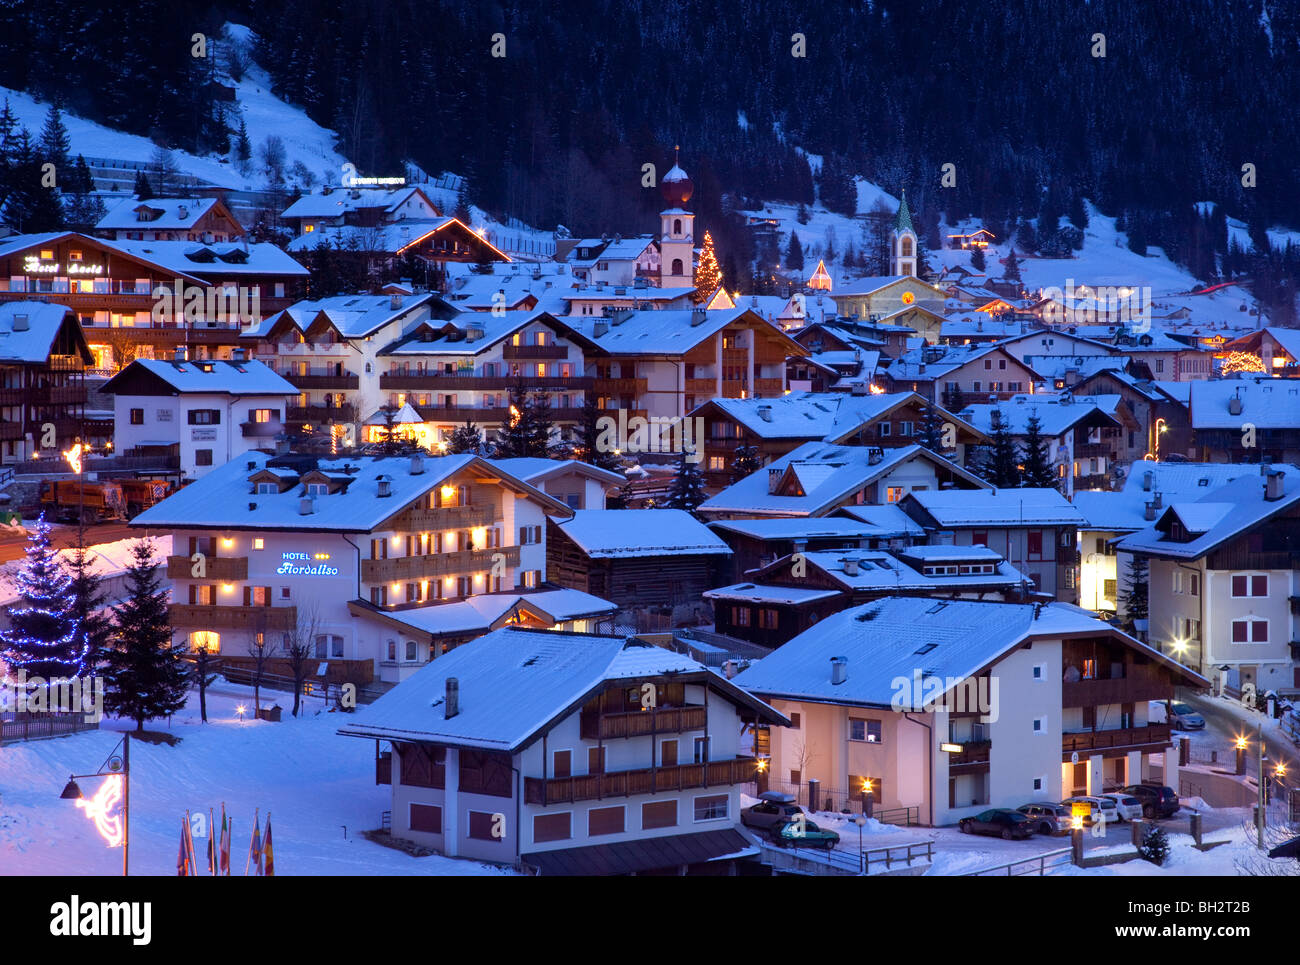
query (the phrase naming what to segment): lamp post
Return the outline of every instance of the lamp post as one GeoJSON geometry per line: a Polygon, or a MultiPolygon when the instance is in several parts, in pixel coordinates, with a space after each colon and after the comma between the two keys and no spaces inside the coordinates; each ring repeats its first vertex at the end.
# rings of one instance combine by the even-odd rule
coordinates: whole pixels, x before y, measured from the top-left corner
{"type": "Polygon", "coordinates": [[[1257,778],[1258,790],[1258,797],[1256,823],[1257,827],[1257,845],[1261,851],[1264,847],[1265,805],[1266,799],[1264,785],[1264,768],[1267,755],[1262,733],[1262,721],[1258,726],[1259,751],[1258,760],[1258,774],[1257,778]]]}
{"type": "Polygon", "coordinates": [[[866,868],[865,855],[863,843],[863,830],[866,820],[866,815],[863,814],[854,819],[859,831],[859,841],[860,865],[864,874],[866,873],[866,868]]]}
{"type": "Polygon", "coordinates": [[[123,851],[122,874],[127,877],[129,873],[129,748],[130,734],[125,734],[118,746],[122,748],[121,756],[112,753],[100,768],[92,774],[71,775],[59,798],[65,800],[74,800],[95,823],[96,829],[112,848],[121,843],[123,851]],[[93,777],[105,777],[109,778],[90,801],[86,801],[80,788],[76,782],[78,778],[86,779],[93,777]],[[118,799],[117,791],[120,778],[122,809],[120,826],[109,812],[118,799]]]}
{"type": "Polygon", "coordinates": [[[1163,418],[1157,418],[1155,425],[1155,432],[1154,449],[1155,461],[1159,462],[1160,454],[1160,438],[1163,433],[1167,431],[1166,420],[1163,418]]]}

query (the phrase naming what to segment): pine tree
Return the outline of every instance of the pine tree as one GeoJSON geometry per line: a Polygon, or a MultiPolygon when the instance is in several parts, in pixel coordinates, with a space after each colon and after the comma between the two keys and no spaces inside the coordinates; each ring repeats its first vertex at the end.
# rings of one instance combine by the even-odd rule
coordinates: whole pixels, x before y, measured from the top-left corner
{"type": "Polygon", "coordinates": [[[677,469],[663,508],[681,509],[693,513],[698,506],[708,498],[705,489],[705,482],[698,462],[688,461],[688,453],[683,451],[679,458],[677,469]]]}
{"type": "Polygon", "coordinates": [[[762,462],[756,446],[740,446],[735,449],[730,468],[731,474],[731,482],[736,483],[762,468],[762,462]]]}
{"type": "Polygon", "coordinates": [[[111,643],[112,625],[104,611],[106,601],[101,578],[95,569],[86,548],[84,527],[79,527],[77,545],[72,552],[67,566],[70,578],[71,613],[77,622],[79,639],[78,649],[86,654],[85,663],[88,670],[93,673],[104,663],[111,643]]]}
{"type": "Polygon", "coordinates": [[[977,246],[972,249],[971,256],[971,265],[976,271],[983,272],[986,268],[986,260],[983,248],[977,246]]]}
{"type": "Polygon", "coordinates": [[[167,593],[161,584],[158,561],[150,541],[141,538],[132,548],[132,561],[126,572],[126,597],[121,605],[113,608],[115,647],[108,652],[107,669],[110,685],[105,696],[105,707],[116,716],[135,720],[137,731],[143,731],[145,721],[172,714],[185,705],[190,674],[185,662],[186,644],[173,642],[167,609],[167,593]]]}
{"type": "Polygon", "coordinates": [[[495,455],[499,458],[520,458],[532,455],[530,448],[532,437],[532,406],[521,375],[510,390],[508,400],[509,412],[506,423],[497,432],[495,443],[495,455]]]}
{"type": "Polygon", "coordinates": [[[70,138],[62,117],[61,109],[56,105],[50,105],[40,137],[39,146],[40,154],[43,160],[54,164],[61,177],[68,162],[68,155],[70,148],[70,138]]]}
{"type": "Polygon", "coordinates": [[[964,395],[958,385],[955,384],[950,387],[945,389],[942,394],[942,405],[949,411],[955,413],[960,413],[967,405],[964,395]]]}
{"type": "Polygon", "coordinates": [[[28,676],[48,679],[80,676],[89,671],[85,642],[73,611],[70,580],[51,544],[50,527],[42,514],[28,540],[25,559],[14,580],[19,596],[18,602],[8,609],[10,628],[0,634],[0,653],[11,670],[25,672],[28,676]]]}
{"type": "Polygon", "coordinates": [[[1130,626],[1137,620],[1148,620],[1148,607],[1149,559],[1145,556],[1134,553],[1123,590],[1123,600],[1125,619],[1130,626]]]}
{"type": "Polygon", "coordinates": [[[581,461],[600,468],[617,472],[621,471],[621,460],[619,456],[600,443],[601,430],[599,423],[602,413],[593,394],[588,393],[584,401],[580,418],[578,455],[581,461]]]}
{"type": "Polygon", "coordinates": [[[796,215],[796,219],[799,224],[807,225],[811,219],[809,213],[805,204],[801,202],[798,207],[796,215]]]}
{"type": "Polygon", "coordinates": [[[1081,231],[1086,230],[1089,225],[1089,218],[1083,195],[1075,191],[1070,197],[1068,207],[1068,217],[1072,225],[1081,231]]]}
{"type": "Polygon", "coordinates": [[[1168,836],[1164,829],[1157,825],[1149,825],[1143,836],[1142,843],[1138,850],[1139,855],[1145,860],[1159,866],[1163,865],[1168,858],[1169,852],[1168,836]]]}
{"type": "Polygon", "coordinates": [[[545,392],[533,393],[529,403],[527,438],[527,455],[536,458],[550,458],[557,453],[551,441],[555,429],[550,396],[545,392]]]}
{"type": "Polygon", "coordinates": [[[694,275],[695,292],[693,298],[697,304],[702,303],[711,297],[717,290],[722,281],[722,277],[714,249],[714,244],[710,231],[705,232],[703,247],[694,275]]]}
{"type": "Polygon", "coordinates": [[[805,265],[803,249],[797,232],[791,230],[790,239],[785,256],[785,263],[787,268],[797,271],[802,271],[805,265]]]}
{"type": "Polygon", "coordinates": [[[142,201],[152,199],[154,196],[151,185],[143,169],[139,169],[136,174],[133,191],[137,199],[142,201]]]}
{"type": "Polygon", "coordinates": [[[943,433],[943,426],[937,411],[933,405],[926,405],[917,440],[918,444],[936,453],[943,453],[942,437],[943,433]]]}
{"type": "Polygon", "coordinates": [[[1018,283],[1022,282],[1021,281],[1020,261],[1016,254],[1015,248],[1012,247],[1005,262],[1003,275],[1005,279],[1018,283]]]}
{"type": "Polygon", "coordinates": [[[985,479],[997,488],[1010,488],[1019,486],[1020,480],[1019,460],[1016,444],[1010,433],[1005,416],[1000,410],[994,410],[992,440],[988,470],[985,479]]]}
{"type": "Polygon", "coordinates": [[[1023,470],[1021,476],[1021,485],[1025,487],[1042,488],[1054,488],[1057,483],[1057,478],[1050,465],[1048,453],[1048,443],[1041,433],[1042,423],[1036,412],[1027,419],[1023,447],[1023,470]]]}
{"type": "Polygon", "coordinates": [[[449,439],[446,451],[450,454],[481,454],[483,450],[483,438],[479,429],[468,417],[465,424],[457,427],[453,430],[449,439]]]}

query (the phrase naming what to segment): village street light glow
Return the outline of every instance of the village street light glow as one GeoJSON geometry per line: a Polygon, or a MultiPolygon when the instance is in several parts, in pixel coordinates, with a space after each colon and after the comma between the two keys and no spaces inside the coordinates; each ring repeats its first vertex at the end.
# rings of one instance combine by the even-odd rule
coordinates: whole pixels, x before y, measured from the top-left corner
{"type": "Polygon", "coordinates": [[[1236,740],[1236,749],[1241,750],[1247,749],[1248,743],[1246,736],[1238,736],[1236,740]]]}

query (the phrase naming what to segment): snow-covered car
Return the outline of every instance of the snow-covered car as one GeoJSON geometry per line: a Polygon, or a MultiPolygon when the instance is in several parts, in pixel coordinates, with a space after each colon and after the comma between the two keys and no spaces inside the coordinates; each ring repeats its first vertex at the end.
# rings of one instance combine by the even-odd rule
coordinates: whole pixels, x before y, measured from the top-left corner
{"type": "Polygon", "coordinates": [[[741,820],[744,825],[762,830],[769,830],[779,824],[796,820],[798,815],[803,813],[803,809],[795,803],[794,795],[780,792],[764,792],[760,797],[759,803],[741,810],[741,820]]]}
{"type": "Polygon", "coordinates": [[[1171,705],[1171,712],[1169,720],[1172,727],[1179,730],[1197,730],[1205,728],[1206,722],[1203,716],[1197,712],[1189,705],[1183,702],[1174,701],[1171,705]]]}
{"type": "Polygon", "coordinates": [[[1066,799],[1061,802],[1064,806],[1069,807],[1073,810],[1073,804],[1077,802],[1091,805],[1091,813],[1083,819],[1086,824],[1095,824],[1099,818],[1109,822],[1118,822],[1118,815],[1114,802],[1102,798],[1090,796],[1076,796],[1066,799]]]}
{"type": "Polygon", "coordinates": [[[1110,801],[1114,802],[1116,812],[1120,821],[1140,820],[1143,816],[1142,802],[1132,795],[1122,792],[1113,792],[1098,796],[1104,801],[1110,801]]]}

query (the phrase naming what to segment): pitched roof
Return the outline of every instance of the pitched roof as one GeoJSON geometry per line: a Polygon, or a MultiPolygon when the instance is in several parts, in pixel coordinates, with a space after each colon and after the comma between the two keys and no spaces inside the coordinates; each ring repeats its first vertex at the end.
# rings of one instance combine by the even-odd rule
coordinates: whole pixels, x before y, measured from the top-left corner
{"type": "Polygon", "coordinates": [[[96,230],[183,230],[192,228],[219,203],[217,198],[153,198],[146,200],[128,198],[120,201],[112,206],[96,225],[96,230]],[[158,215],[150,220],[140,220],[137,213],[143,208],[151,212],[158,215]]]}
{"type": "Polygon", "coordinates": [[[66,327],[73,340],[77,342],[84,362],[91,363],[94,359],[87,346],[75,312],[63,305],[34,301],[13,301],[0,303],[0,362],[38,364],[47,364],[62,330],[66,327]]]}
{"type": "Polygon", "coordinates": [[[826,517],[808,518],[804,517],[784,518],[770,518],[720,520],[709,523],[710,528],[738,534],[749,538],[767,541],[838,538],[849,540],[890,535],[894,532],[893,527],[883,527],[843,517],[826,517]]]}
{"type": "Polygon", "coordinates": [[[784,723],[784,717],[693,659],[631,639],[565,632],[501,628],[441,656],[360,712],[338,732],[347,736],[430,741],[446,745],[514,752],[523,748],[561,718],[603,688],[604,682],[673,674],[698,680],[772,722],[784,723]],[[459,687],[459,713],[449,719],[445,716],[446,680],[455,677],[459,687]]]}
{"type": "Polygon", "coordinates": [[[556,623],[587,617],[612,614],[618,610],[617,604],[573,588],[555,588],[524,592],[513,591],[479,594],[460,600],[434,603],[407,609],[387,610],[372,606],[365,601],[352,601],[353,614],[370,613],[382,618],[386,624],[397,624],[432,638],[488,632],[521,610],[547,617],[556,623]]]}
{"type": "Polygon", "coordinates": [[[792,354],[805,354],[801,346],[761,315],[746,308],[708,310],[634,310],[613,320],[602,320],[595,317],[571,316],[567,320],[604,351],[616,355],[680,355],[720,332],[727,326],[746,318],[752,319],[764,331],[786,343],[792,354]],[[596,321],[609,321],[608,330],[598,336],[594,334],[596,321]]]}
{"type": "Polygon", "coordinates": [[[600,482],[622,484],[626,482],[626,476],[578,460],[566,459],[553,459],[537,457],[518,457],[514,458],[492,459],[493,464],[500,466],[508,473],[518,478],[535,485],[548,478],[570,472],[575,472],[600,482]]]}
{"type": "Polygon", "coordinates": [[[106,393],[132,395],[145,374],[179,393],[245,395],[298,396],[299,390],[262,361],[210,360],[169,361],[154,359],[136,359],[109,380],[100,390],[106,393]]]}
{"type": "Polygon", "coordinates": [[[731,554],[731,548],[707,527],[688,512],[676,509],[624,509],[616,510],[590,509],[573,511],[572,519],[555,521],[557,526],[589,557],[606,559],[657,556],[711,555],[731,554]]]}
{"type": "Polygon", "coordinates": [[[1205,380],[1190,382],[1190,416],[1193,429],[1229,429],[1239,432],[1247,422],[1264,429],[1294,429],[1300,425],[1300,379],[1258,377],[1254,378],[1205,380]],[[1240,399],[1240,410],[1235,414],[1230,407],[1234,398],[1240,399]]]}
{"type": "Polygon", "coordinates": [[[1055,488],[1017,488],[1019,489],[944,490],[911,491],[903,501],[914,501],[942,528],[984,525],[1005,526],[1064,525],[1084,523],[1087,519],[1055,488]]]}
{"type": "Polygon", "coordinates": [[[1029,420],[1037,414],[1040,424],[1040,434],[1046,437],[1058,437],[1079,425],[1116,427],[1120,425],[1093,397],[1070,397],[1070,402],[1062,402],[1060,397],[1021,394],[1001,402],[969,405],[962,411],[961,416],[987,435],[994,432],[993,420],[995,411],[1011,435],[1026,435],[1029,420]]]}

